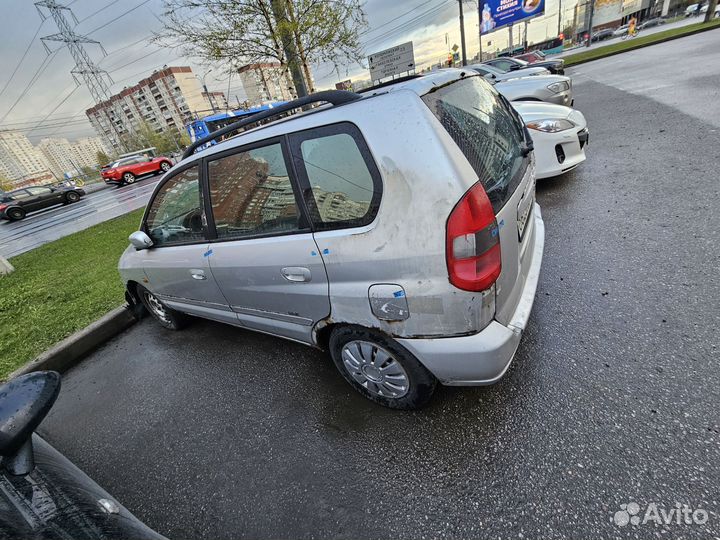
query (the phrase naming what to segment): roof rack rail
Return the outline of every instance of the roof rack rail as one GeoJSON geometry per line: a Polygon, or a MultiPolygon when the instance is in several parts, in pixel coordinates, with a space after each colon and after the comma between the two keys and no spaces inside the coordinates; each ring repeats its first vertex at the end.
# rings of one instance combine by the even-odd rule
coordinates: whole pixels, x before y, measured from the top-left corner
{"type": "Polygon", "coordinates": [[[326,102],[336,106],[351,102],[362,98],[362,95],[350,91],[340,90],[329,90],[315,93],[285,103],[281,105],[268,110],[259,112],[243,119],[228,125],[221,129],[205,137],[194,142],[187,148],[183,154],[182,159],[189,157],[201,146],[227,134],[237,131],[246,126],[313,103],[326,102]]]}

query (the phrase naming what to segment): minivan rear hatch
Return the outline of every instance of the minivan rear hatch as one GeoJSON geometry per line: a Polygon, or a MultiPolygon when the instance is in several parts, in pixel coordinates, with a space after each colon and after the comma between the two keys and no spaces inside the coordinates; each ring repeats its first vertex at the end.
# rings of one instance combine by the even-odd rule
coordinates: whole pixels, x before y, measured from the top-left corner
{"type": "Polygon", "coordinates": [[[533,212],[535,197],[534,172],[530,150],[532,144],[520,118],[507,101],[479,76],[467,76],[436,88],[421,97],[465,156],[483,186],[495,212],[500,240],[502,269],[496,283],[496,320],[508,324],[519,301],[533,252],[526,248],[534,236],[533,212]]]}

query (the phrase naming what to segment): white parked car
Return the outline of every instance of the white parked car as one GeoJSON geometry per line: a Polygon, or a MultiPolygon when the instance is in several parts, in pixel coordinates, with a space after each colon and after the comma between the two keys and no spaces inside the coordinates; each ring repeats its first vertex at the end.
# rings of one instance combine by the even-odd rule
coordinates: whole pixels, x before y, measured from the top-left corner
{"type": "Polygon", "coordinates": [[[511,103],[523,120],[533,140],[536,163],[536,178],[540,179],[557,176],[569,171],[584,162],[586,158],[585,151],[589,134],[585,117],[580,111],[564,106],[533,101],[516,101],[511,103]]]}

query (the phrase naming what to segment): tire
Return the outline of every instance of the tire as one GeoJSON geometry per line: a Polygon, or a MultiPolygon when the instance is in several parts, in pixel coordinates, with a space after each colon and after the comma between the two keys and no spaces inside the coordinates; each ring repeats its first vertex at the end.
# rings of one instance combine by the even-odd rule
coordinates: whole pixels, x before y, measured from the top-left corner
{"type": "Polygon", "coordinates": [[[6,214],[9,219],[13,221],[23,220],[26,216],[26,211],[22,208],[18,207],[14,207],[7,210],[6,214]]]}
{"type": "Polygon", "coordinates": [[[80,196],[77,192],[71,191],[67,193],[66,194],[66,202],[69,204],[76,202],[80,200],[80,196]]]}
{"type": "Polygon", "coordinates": [[[136,181],[136,177],[133,173],[127,172],[123,174],[122,179],[124,184],[132,184],[136,181]]]}
{"type": "Polygon", "coordinates": [[[169,162],[164,161],[160,163],[160,168],[158,172],[160,174],[162,174],[168,171],[172,166],[169,162]]]}
{"type": "Polygon", "coordinates": [[[157,322],[166,329],[177,331],[185,327],[189,322],[189,317],[166,306],[153,294],[145,288],[137,285],[137,295],[146,309],[157,322]]]}
{"type": "Polygon", "coordinates": [[[408,351],[394,340],[380,332],[359,327],[340,327],[332,332],[329,342],[330,354],[338,370],[346,381],[365,397],[388,408],[409,410],[421,408],[428,403],[433,394],[437,384],[437,379],[408,351]]]}

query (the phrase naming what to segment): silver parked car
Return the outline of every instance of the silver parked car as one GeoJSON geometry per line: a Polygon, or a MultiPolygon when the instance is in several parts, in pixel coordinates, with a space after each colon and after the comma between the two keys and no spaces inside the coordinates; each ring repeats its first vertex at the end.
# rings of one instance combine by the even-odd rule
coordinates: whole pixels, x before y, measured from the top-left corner
{"type": "Polygon", "coordinates": [[[363,395],[390,408],[417,408],[428,401],[437,384],[482,385],[496,382],[508,369],[530,315],[543,254],[544,226],[535,197],[534,159],[531,141],[515,110],[479,76],[449,69],[359,94],[342,91],[323,92],[282,105],[222,129],[213,136],[226,135],[261,119],[265,123],[191,156],[189,152],[209,139],[194,142],[183,159],[159,182],[142,219],[141,230],[133,234],[118,266],[131,302],[141,302],[164,327],[178,330],[190,314],[274,335],[328,350],[342,376],[363,395]],[[272,117],[321,100],[329,104],[272,122],[272,117]]]}
{"type": "Polygon", "coordinates": [[[551,73],[548,70],[542,67],[531,67],[518,71],[503,71],[497,68],[487,64],[475,64],[467,66],[467,67],[482,75],[491,82],[494,81],[500,81],[523,77],[538,75],[548,75],[551,73]]]}
{"type": "Polygon", "coordinates": [[[542,101],[570,107],[574,104],[571,78],[561,75],[548,75],[546,76],[535,76],[516,78],[494,82],[495,89],[511,101],[542,101]]]}

